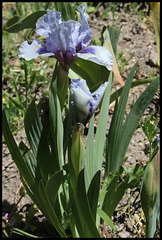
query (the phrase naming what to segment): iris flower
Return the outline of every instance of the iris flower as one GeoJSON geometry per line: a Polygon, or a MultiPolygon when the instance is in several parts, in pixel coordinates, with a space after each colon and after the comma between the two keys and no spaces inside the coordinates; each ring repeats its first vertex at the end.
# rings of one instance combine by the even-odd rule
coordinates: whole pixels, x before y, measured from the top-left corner
{"type": "Polygon", "coordinates": [[[100,85],[100,86],[95,92],[91,93],[87,87],[86,82],[84,79],[72,79],[71,81],[70,94],[70,112],[72,124],[74,125],[77,123],[82,123],[83,125],[87,125],[86,124],[91,117],[94,112],[97,108],[103,96],[105,91],[108,84],[108,82],[106,82],[100,85]]]}
{"type": "Polygon", "coordinates": [[[80,15],[81,19],[81,23],[73,20],[63,21],[61,19],[61,12],[56,11],[47,9],[47,13],[38,19],[36,23],[36,33],[46,38],[46,42],[41,41],[36,39],[30,44],[26,41],[24,41],[19,50],[19,57],[24,58],[27,60],[35,59],[40,56],[53,56],[61,62],[69,66],[77,57],[94,62],[100,65],[106,66],[108,70],[112,71],[113,62],[111,53],[105,47],[101,46],[89,45],[92,37],[92,33],[89,27],[88,21],[88,17],[85,12],[86,5],[82,4],[78,8],[80,15]]]}

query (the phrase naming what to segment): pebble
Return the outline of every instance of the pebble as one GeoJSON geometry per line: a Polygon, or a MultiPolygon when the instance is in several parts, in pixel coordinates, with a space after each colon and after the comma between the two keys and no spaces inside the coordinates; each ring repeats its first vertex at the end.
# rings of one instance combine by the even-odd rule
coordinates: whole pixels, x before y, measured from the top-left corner
{"type": "Polygon", "coordinates": [[[122,230],[124,228],[124,224],[122,223],[123,224],[116,225],[117,230],[118,232],[122,230]]]}
{"type": "Polygon", "coordinates": [[[131,234],[127,231],[123,231],[119,233],[118,232],[118,236],[121,238],[129,238],[131,234]]]}
{"type": "Polygon", "coordinates": [[[153,50],[151,50],[150,56],[149,60],[150,66],[154,67],[157,66],[157,61],[158,59],[157,52],[153,50]]]}
{"type": "Polygon", "coordinates": [[[148,47],[144,46],[140,49],[139,55],[141,58],[145,58],[144,57],[147,50],[147,48],[148,47]]]}
{"type": "Polygon", "coordinates": [[[129,34],[125,34],[123,39],[127,41],[131,41],[132,38],[131,37],[129,34]]]}
{"type": "Polygon", "coordinates": [[[127,222],[126,229],[129,231],[133,232],[133,225],[132,221],[135,222],[132,220],[131,222],[130,218],[127,222]]]}
{"type": "Polygon", "coordinates": [[[17,175],[17,173],[15,174],[16,173],[12,174],[9,176],[8,175],[8,179],[15,178],[17,175]]]}

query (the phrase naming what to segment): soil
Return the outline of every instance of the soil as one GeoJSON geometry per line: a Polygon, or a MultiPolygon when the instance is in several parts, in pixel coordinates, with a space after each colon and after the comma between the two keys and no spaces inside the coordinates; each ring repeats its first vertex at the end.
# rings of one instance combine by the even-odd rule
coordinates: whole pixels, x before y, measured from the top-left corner
{"type": "MultiPolygon", "coordinates": [[[[118,44],[118,52],[122,52],[125,58],[128,59],[134,52],[133,56],[121,73],[124,82],[127,78],[129,73],[134,64],[138,61],[138,69],[136,72],[136,78],[142,79],[160,75],[157,68],[157,50],[155,34],[152,22],[148,21],[145,23],[141,21],[139,16],[132,10],[125,14],[126,4],[121,3],[115,12],[114,27],[118,28],[118,27],[122,26],[118,44]]],[[[117,232],[112,231],[107,225],[101,227],[102,231],[101,236],[103,237],[129,238],[144,237],[145,231],[143,214],[139,199],[139,188],[134,192],[131,201],[131,206],[130,217],[124,209],[126,209],[131,195],[131,189],[128,189],[126,193],[118,205],[112,218],[114,223],[117,228],[117,232]]],[[[21,186],[21,182],[19,172],[5,144],[3,144],[2,161],[2,196],[3,200],[2,205],[2,214],[9,213],[10,214],[20,197],[19,190],[21,186]]],[[[149,143],[147,138],[139,126],[134,133],[128,148],[126,156],[129,157],[125,163],[127,167],[136,165],[138,163],[141,165],[148,163],[149,157],[147,151],[149,143]]],[[[100,39],[102,27],[106,25],[112,26],[113,20],[113,15],[111,10],[106,18],[101,16],[106,7],[104,3],[99,9],[96,14],[89,14],[90,27],[92,31],[92,37],[100,39]]],[[[28,231],[38,236],[47,237],[57,236],[53,227],[45,219],[40,212],[37,212],[30,225],[28,231]]],[[[148,85],[149,84],[145,84],[131,89],[126,110],[126,116],[132,107],[132,106],[148,85]]],[[[28,196],[24,196],[21,200],[16,208],[16,211],[23,215],[25,220],[25,215],[32,204],[31,200],[28,196]]],[[[155,112],[159,108],[160,94],[158,91],[149,105],[144,114],[144,118],[155,112]]],[[[16,142],[18,143],[22,140],[26,142],[24,131],[22,128],[15,137],[16,142]]],[[[25,225],[24,221],[19,222],[11,218],[10,225],[22,229],[25,225]]],[[[114,103],[112,103],[109,110],[108,130],[114,109],[114,103]]],[[[112,88],[112,92],[122,86],[114,79],[114,84],[112,88]]],[[[149,14],[149,7],[141,4],[139,4],[139,8],[143,6],[143,11],[149,14]]],[[[98,114],[96,114],[95,124],[97,127],[97,122],[98,114]]],[[[158,237],[160,237],[160,231],[158,228],[158,237]]]]}

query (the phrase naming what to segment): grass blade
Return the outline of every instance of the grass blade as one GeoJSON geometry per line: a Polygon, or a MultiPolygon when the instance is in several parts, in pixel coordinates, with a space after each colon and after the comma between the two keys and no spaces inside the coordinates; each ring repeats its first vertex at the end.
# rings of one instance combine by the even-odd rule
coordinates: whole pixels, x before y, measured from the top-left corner
{"type": "Polygon", "coordinates": [[[111,219],[102,209],[98,208],[97,211],[98,215],[106,222],[106,225],[107,223],[109,227],[110,226],[114,231],[118,231],[117,230],[115,226],[112,222],[111,219]]]}

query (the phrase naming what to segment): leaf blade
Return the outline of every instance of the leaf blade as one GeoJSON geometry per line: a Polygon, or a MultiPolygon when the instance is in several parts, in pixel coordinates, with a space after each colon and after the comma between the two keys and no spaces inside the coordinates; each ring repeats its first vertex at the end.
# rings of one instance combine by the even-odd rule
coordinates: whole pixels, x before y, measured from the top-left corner
{"type": "Polygon", "coordinates": [[[24,18],[19,19],[21,18],[18,16],[14,16],[12,20],[11,18],[6,25],[4,30],[10,33],[15,33],[23,30],[27,28],[31,28],[35,29],[36,25],[36,22],[42,15],[47,13],[47,11],[37,11],[24,18]]]}

